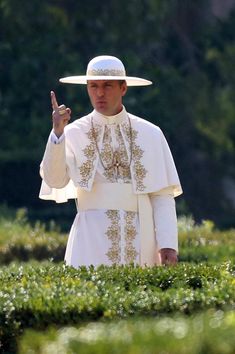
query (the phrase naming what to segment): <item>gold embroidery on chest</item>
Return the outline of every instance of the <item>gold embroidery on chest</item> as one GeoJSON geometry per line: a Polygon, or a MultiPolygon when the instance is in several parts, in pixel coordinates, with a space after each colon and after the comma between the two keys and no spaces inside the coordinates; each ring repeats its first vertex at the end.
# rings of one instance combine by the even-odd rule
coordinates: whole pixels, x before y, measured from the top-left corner
{"type": "MultiPolygon", "coordinates": [[[[133,129],[132,130],[132,152],[133,162],[134,172],[134,176],[136,183],[136,190],[139,191],[143,191],[146,187],[144,184],[144,179],[147,175],[147,171],[141,161],[141,159],[143,156],[144,152],[136,142],[138,131],[133,129]]],[[[125,123],[124,126],[124,130],[129,142],[130,136],[130,135],[128,127],[125,123]]]]}
{"type": "MultiPolygon", "coordinates": [[[[96,158],[96,151],[95,144],[92,138],[92,129],[90,129],[86,134],[90,142],[82,151],[83,151],[84,156],[86,159],[81,165],[79,169],[81,177],[79,184],[84,187],[88,187],[88,183],[92,175],[94,167],[94,162],[96,158]]],[[[95,129],[98,135],[101,131],[101,126],[97,126],[95,129]]]]}
{"type": "MultiPolygon", "coordinates": [[[[113,154],[113,152],[111,146],[111,134],[110,130],[106,125],[104,135],[102,148],[101,153],[101,157],[102,159],[105,163],[108,166],[112,164],[113,154]]],[[[107,181],[112,183],[115,182],[114,173],[113,174],[113,169],[106,169],[108,170],[103,170],[103,174],[107,181]]]]}
{"type": "Polygon", "coordinates": [[[126,243],[125,248],[125,261],[126,263],[130,263],[134,262],[138,254],[138,253],[133,245],[133,241],[134,241],[137,235],[137,233],[135,225],[135,221],[136,213],[134,212],[128,211],[126,212],[125,213],[125,226],[124,230],[125,232],[125,239],[126,243]]]}
{"type": "MultiPolygon", "coordinates": [[[[101,153],[101,157],[103,161],[108,166],[112,165],[113,161],[114,154],[113,152],[112,145],[111,128],[106,126],[105,129],[102,148],[101,153]]],[[[118,148],[115,152],[118,156],[118,161],[122,161],[122,165],[128,166],[128,162],[129,162],[127,153],[123,138],[121,134],[120,127],[117,125],[114,132],[118,146],[118,148]]],[[[131,179],[130,168],[124,168],[123,166],[119,166],[118,174],[118,178],[123,180],[124,183],[128,183],[131,179]]],[[[103,171],[104,176],[108,182],[114,183],[117,181],[117,177],[114,172],[114,169],[108,169],[103,171]]]]}
{"type": "Polygon", "coordinates": [[[121,259],[121,255],[120,242],[121,238],[120,219],[119,212],[116,210],[108,210],[107,209],[106,214],[111,223],[111,224],[108,228],[105,234],[106,234],[108,238],[111,242],[111,246],[106,254],[109,260],[114,264],[120,263],[121,259]]]}

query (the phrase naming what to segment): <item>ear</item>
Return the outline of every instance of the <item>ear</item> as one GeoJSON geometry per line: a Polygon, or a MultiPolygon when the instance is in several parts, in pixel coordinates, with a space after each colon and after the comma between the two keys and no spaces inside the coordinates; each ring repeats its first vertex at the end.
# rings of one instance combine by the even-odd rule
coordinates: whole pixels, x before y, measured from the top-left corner
{"type": "Polygon", "coordinates": [[[127,85],[125,80],[124,84],[123,82],[121,87],[122,91],[122,96],[124,96],[126,94],[127,90],[127,85]]]}

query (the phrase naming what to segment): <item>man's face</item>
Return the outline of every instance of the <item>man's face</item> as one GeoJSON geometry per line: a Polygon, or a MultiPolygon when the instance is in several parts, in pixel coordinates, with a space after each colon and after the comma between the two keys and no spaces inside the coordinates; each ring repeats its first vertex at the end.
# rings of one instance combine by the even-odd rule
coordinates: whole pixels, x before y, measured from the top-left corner
{"type": "Polygon", "coordinates": [[[126,82],[121,83],[117,80],[89,80],[87,83],[87,88],[91,103],[95,110],[104,115],[109,116],[117,114],[122,110],[122,98],[125,94],[127,90],[126,82]]]}

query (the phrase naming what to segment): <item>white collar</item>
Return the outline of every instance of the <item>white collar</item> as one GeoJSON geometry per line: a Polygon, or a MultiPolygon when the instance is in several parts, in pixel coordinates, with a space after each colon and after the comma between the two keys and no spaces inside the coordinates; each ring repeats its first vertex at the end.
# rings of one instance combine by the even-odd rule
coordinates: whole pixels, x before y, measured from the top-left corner
{"type": "Polygon", "coordinates": [[[127,120],[127,113],[125,108],[123,105],[123,108],[121,112],[115,115],[109,116],[104,115],[94,110],[93,111],[91,114],[95,122],[100,123],[105,125],[116,124],[120,124],[127,120]]]}

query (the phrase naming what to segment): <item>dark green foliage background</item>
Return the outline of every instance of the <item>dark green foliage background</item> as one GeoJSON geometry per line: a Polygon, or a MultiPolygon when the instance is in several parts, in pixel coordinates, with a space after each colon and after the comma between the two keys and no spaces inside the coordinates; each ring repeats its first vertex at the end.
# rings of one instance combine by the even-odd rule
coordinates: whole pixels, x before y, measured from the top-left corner
{"type": "MultiPolygon", "coordinates": [[[[66,75],[81,74],[85,72],[88,60],[97,55],[104,54],[116,55],[124,61],[128,74],[147,78],[153,80],[153,86],[144,88],[130,88],[125,100],[125,104],[128,110],[153,122],[162,128],[170,144],[178,169],[184,190],[184,196],[179,198],[178,205],[179,213],[192,213],[196,220],[207,218],[214,220],[217,224],[224,227],[234,225],[234,209],[224,189],[225,183],[234,183],[235,175],[234,163],[235,121],[234,91],[235,87],[234,62],[235,52],[235,12],[231,11],[226,18],[217,18],[211,13],[211,1],[147,0],[143,1],[109,0],[102,1],[58,0],[38,1],[0,0],[0,171],[0,189],[1,201],[12,207],[27,206],[30,210],[30,218],[42,217],[45,221],[55,213],[55,205],[37,200],[40,183],[38,171],[48,134],[51,128],[50,117],[51,111],[49,93],[51,89],[55,90],[59,100],[72,108],[74,119],[90,111],[91,107],[88,101],[85,87],[73,86],[63,86],[58,83],[58,78],[66,75]]],[[[61,207],[60,212],[69,225],[67,215],[73,210],[71,205],[68,210],[61,207]]]]}

